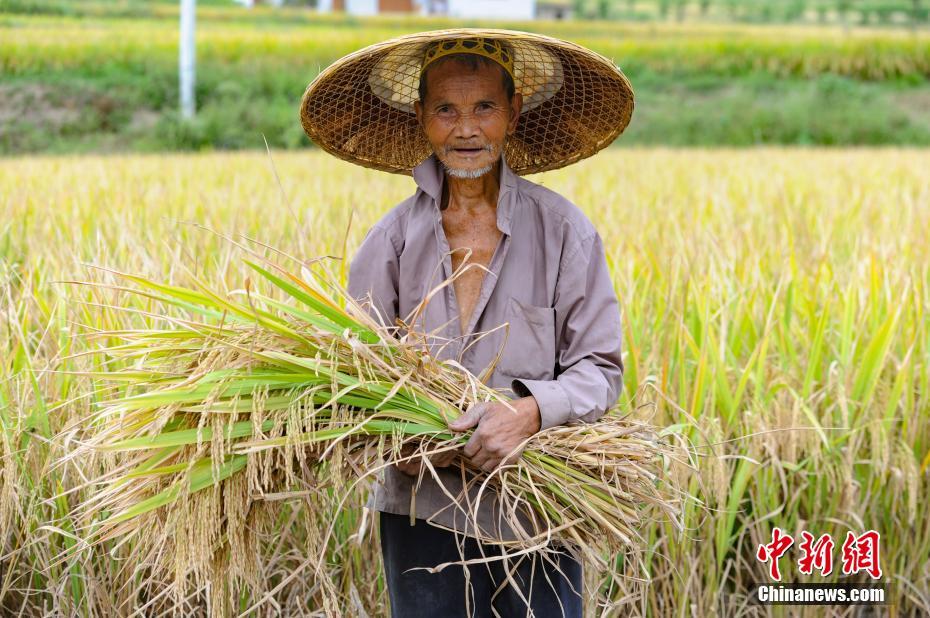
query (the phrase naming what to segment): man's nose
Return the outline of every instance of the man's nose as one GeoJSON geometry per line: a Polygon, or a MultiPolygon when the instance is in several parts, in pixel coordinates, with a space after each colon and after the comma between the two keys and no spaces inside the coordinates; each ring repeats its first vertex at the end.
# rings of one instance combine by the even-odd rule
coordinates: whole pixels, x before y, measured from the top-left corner
{"type": "Polygon", "coordinates": [[[455,137],[464,139],[473,137],[478,134],[478,127],[479,123],[474,115],[469,113],[463,113],[458,116],[454,133],[455,137]]]}

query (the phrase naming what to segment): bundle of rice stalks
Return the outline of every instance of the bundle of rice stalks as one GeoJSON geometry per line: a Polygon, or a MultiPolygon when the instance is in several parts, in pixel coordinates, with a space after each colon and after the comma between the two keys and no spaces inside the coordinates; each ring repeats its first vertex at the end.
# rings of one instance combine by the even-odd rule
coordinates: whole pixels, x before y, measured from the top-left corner
{"type": "MultiPolygon", "coordinates": [[[[107,471],[88,483],[90,497],[78,506],[74,519],[86,525],[79,533],[87,544],[134,539],[141,561],[167,569],[180,581],[192,576],[211,582],[215,605],[221,605],[228,578],[235,577],[258,590],[256,534],[274,524],[275,498],[296,490],[313,496],[320,538],[307,543],[322,550],[313,565],[321,579],[335,515],[358,484],[394,462],[464,446],[472,432],[452,432],[447,425],[475,403],[507,400],[456,364],[432,358],[421,334],[383,327],[339,285],[321,262],[293,273],[257,252],[248,250],[245,263],[261,286],[247,278],[244,289],[222,293],[197,280],[190,288],[164,284],[128,274],[111,273],[125,284],[85,282],[103,293],[143,297],[144,304],[116,301],[123,310],[146,316],[146,328],[92,333],[114,370],[92,374],[101,383],[99,408],[76,429],[83,444],[69,456],[95,460],[82,468],[107,471]]],[[[672,451],[652,426],[609,414],[597,423],[552,427],[528,439],[517,462],[485,474],[460,457],[455,465],[498,494],[521,539],[508,545],[515,551],[546,547],[556,539],[587,564],[609,571],[617,554],[637,551],[643,544],[636,530],[653,509],[675,521],[678,505],[659,479],[672,451]],[[516,513],[528,513],[537,529],[520,529],[516,513]]],[[[481,501],[463,506],[476,520],[481,501]]]]}

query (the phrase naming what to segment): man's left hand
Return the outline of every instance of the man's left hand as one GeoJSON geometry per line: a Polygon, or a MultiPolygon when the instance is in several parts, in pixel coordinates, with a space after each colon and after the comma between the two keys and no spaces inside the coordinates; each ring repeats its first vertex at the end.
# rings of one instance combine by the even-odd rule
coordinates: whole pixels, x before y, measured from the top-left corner
{"type": "Polygon", "coordinates": [[[472,435],[464,447],[463,453],[473,465],[487,472],[491,472],[502,463],[509,464],[516,463],[523,449],[510,453],[522,442],[539,431],[541,422],[538,405],[533,395],[507,402],[516,409],[516,414],[500,402],[484,402],[473,405],[460,417],[448,425],[452,431],[464,431],[476,426],[472,435]]]}

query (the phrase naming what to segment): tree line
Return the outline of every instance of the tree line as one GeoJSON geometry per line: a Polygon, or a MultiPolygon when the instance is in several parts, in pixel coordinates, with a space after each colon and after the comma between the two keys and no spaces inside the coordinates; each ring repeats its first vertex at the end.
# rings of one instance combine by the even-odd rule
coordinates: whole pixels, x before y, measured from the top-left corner
{"type": "Polygon", "coordinates": [[[762,22],[802,22],[878,24],[930,24],[930,0],[572,0],[573,16],[584,19],[648,19],[655,18],[684,20],[696,18],[713,18],[737,21],[762,22]]]}

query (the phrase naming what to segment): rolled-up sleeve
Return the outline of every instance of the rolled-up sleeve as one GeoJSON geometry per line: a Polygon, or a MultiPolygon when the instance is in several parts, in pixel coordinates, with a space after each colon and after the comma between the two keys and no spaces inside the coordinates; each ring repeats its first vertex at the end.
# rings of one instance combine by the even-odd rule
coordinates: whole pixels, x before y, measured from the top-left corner
{"type": "Polygon", "coordinates": [[[370,299],[372,304],[365,306],[371,316],[386,326],[393,326],[398,315],[399,260],[397,251],[388,231],[379,225],[369,230],[350,264],[347,286],[347,291],[357,301],[364,303],[370,299]]]}
{"type": "Polygon", "coordinates": [[[610,277],[601,237],[597,232],[586,242],[582,242],[572,254],[561,261],[554,299],[556,318],[557,354],[556,380],[514,379],[511,387],[518,396],[535,396],[540,412],[541,430],[576,420],[595,421],[617,402],[622,387],[623,365],[621,356],[622,332],[620,308],[610,277]]]}

